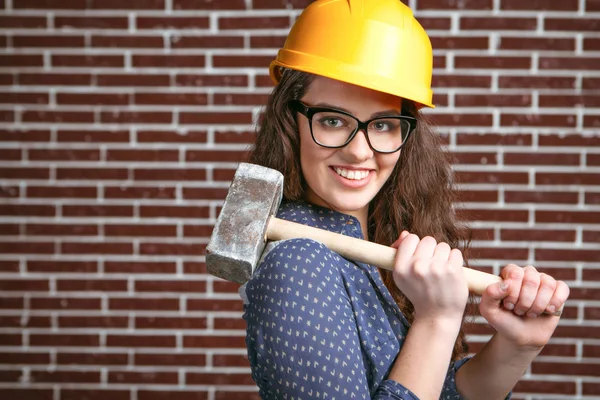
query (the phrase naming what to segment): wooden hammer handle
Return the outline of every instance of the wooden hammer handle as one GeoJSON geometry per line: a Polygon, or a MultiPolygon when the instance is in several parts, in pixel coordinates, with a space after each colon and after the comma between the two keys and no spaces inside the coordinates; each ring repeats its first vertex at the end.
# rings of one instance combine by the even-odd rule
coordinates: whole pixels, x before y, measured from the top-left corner
{"type": "MultiPolygon", "coordinates": [[[[345,258],[369,264],[388,270],[393,270],[396,252],[394,248],[328,231],[293,222],[271,217],[267,227],[266,238],[272,241],[299,238],[309,238],[322,243],[345,258]]],[[[502,280],[499,276],[463,267],[463,271],[468,285],[469,291],[477,295],[482,295],[487,287],[502,280]]],[[[560,316],[563,308],[552,314],[560,316]]]]}

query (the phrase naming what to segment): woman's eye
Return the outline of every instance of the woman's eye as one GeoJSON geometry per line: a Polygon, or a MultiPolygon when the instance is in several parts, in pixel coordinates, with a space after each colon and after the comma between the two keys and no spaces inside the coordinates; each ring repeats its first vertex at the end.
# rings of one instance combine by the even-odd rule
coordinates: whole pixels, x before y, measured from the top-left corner
{"type": "Polygon", "coordinates": [[[385,119],[383,120],[377,120],[372,122],[369,126],[369,130],[380,133],[387,133],[396,134],[401,128],[401,121],[397,119],[385,119]]]}
{"type": "Polygon", "coordinates": [[[391,127],[388,123],[384,122],[378,122],[374,124],[374,128],[378,131],[383,132],[388,131],[392,128],[391,127]]]}
{"type": "Polygon", "coordinates": [[[336,128],[343,126],[343,122],[340,119],[336,118],[325,118],[321,123],[327,127],[336,128]]]}

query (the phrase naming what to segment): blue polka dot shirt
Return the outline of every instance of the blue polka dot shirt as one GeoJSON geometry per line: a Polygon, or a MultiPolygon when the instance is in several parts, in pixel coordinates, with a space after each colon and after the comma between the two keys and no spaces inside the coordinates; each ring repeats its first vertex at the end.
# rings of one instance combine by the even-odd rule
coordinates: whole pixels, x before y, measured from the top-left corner
{"type": "MultiPolygon", "coordinates": [[[[375,267],[345,259],[318,242],[308,239],[293,239],[269,243],[253,276],[240,290],[244,303],[244,318],[247,324],[246,342],[253,380],[258,384],[261,399],[326,399],[330,400],[363,399],[417,399],[416,395],[402,385],[387,378],[407,334],[410,325],[394,301],[375,267]]],[[[280,218],[362,239],[362,233],[358,220],[354,217],[302,202],[284,202],[277,213],[280,218]]],[[[468,358],[450,364],[440,399],[462,399],[455,387],[455,372],[468,358]]]]}

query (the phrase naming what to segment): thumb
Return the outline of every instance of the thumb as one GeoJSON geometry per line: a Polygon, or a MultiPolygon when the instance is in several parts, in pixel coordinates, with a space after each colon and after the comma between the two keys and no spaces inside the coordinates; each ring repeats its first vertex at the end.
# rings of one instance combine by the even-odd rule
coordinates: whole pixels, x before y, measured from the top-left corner
{"type": "Polygon", "coordinates": [[[485,291],[481,299],[481,302],[489,306],[494,305],[499,306],[502,300],[508,296],[508,291],[511,284],[511,280],[503,280],[488,286],[485,291]]]}
{"type": "Polygon", "coordinates": [[[409,232],[405,230],[400,234],[399,238],[390,246],[397,249],[404,238],[409,235],[409,232]]]}

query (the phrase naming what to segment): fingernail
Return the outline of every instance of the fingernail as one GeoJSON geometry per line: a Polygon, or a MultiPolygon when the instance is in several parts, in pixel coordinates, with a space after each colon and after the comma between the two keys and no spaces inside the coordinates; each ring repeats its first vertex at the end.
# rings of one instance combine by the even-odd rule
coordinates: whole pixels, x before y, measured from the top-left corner
{"type": "Polygon", "coordinates": [[[500,289],[504,292],[506,292],[509,286],[509,283],[506,281],[502,281],[501,286],[500,284],[500,289]]]}
{"type": "Polygon", "coordinates": [[[553,305],[551,305],[547,307],[548,312],[553,313],[556,311],[556,307],[553,305]]]}
{"type": "Polygon", "coordinates": [[[509,310],[513,310],[514,308],[514,304],[510,303],[506,303],[505,305],[505,309],[506,308],[509,310]]]}
{"type": "Polygon", "coordinates": [[[515,313],[520,316],[522,316],[524,313],[525,312],[519,309],[518,309],[514,311],[516,312],[515,313]]]}
{"type": "Polygon", "coordinates": [[[538,316],[536,315],[538,314],[534,313],[531,312],[526,315],[531,318],[535,318],[538,316]]]}

